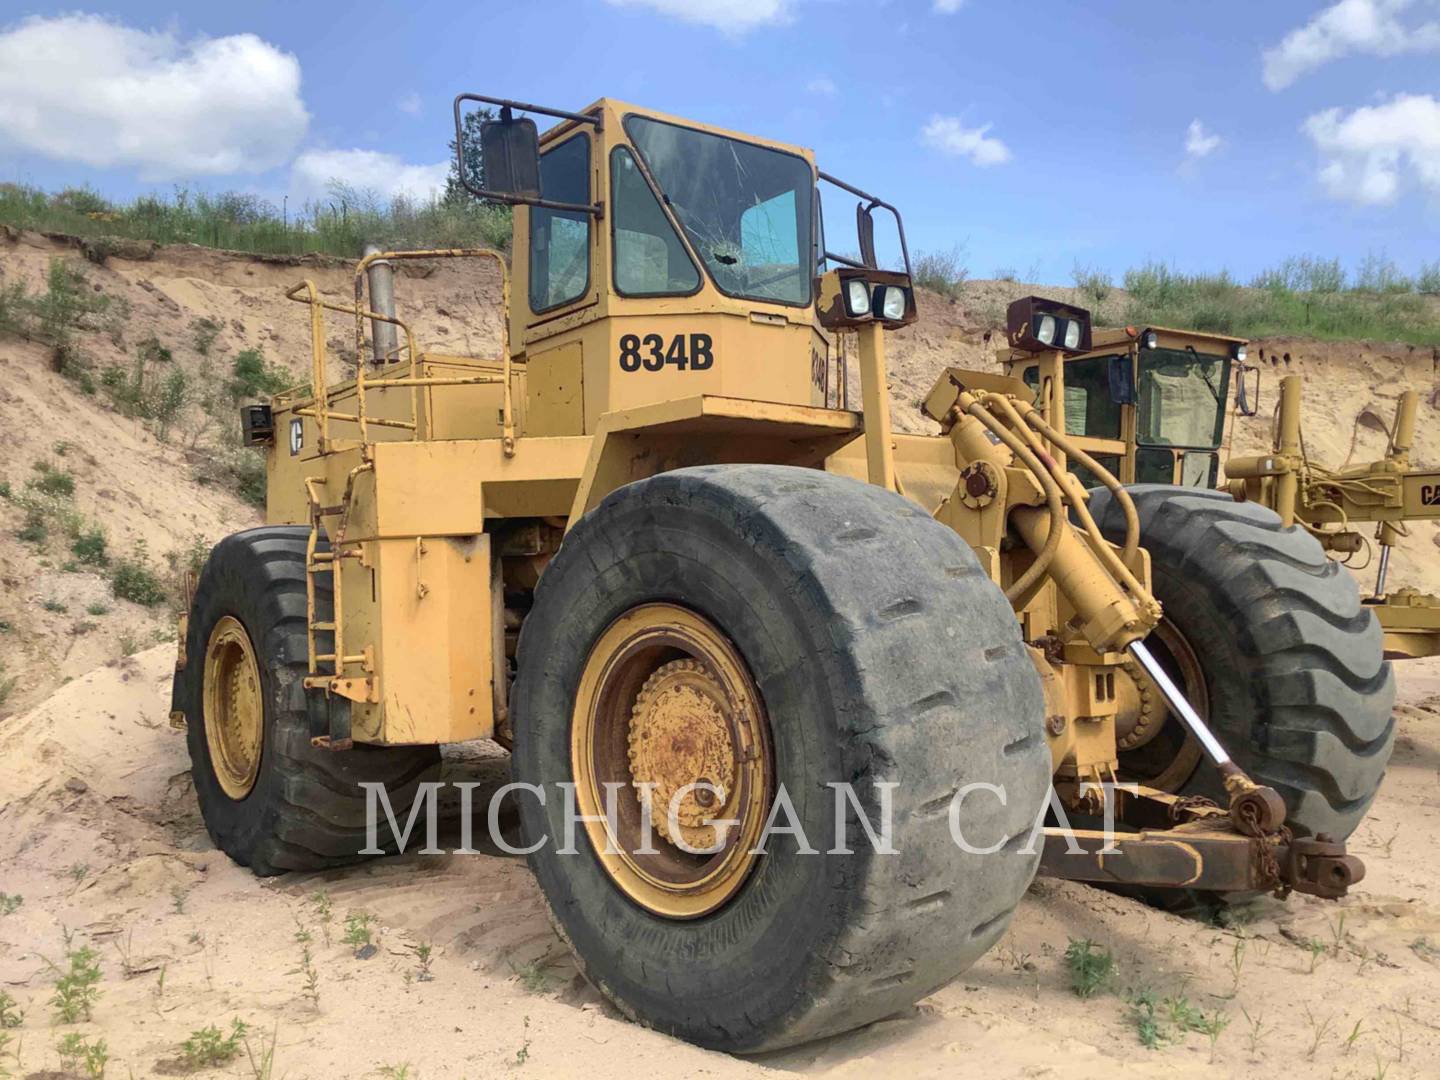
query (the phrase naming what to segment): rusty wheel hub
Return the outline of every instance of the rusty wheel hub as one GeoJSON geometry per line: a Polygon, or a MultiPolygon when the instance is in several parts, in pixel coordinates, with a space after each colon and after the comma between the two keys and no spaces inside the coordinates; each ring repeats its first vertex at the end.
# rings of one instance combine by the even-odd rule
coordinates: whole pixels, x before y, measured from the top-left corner
{"type": "Polygon", "coordinates": [[[253,788],[261,759],[264,724],[263,698],[259,668],[248,633],[242,624],[231,616],[223,616],[215,625],[208,640],[203,669],[203,701],[205,733],[213,772],[222,789],[232,800],[244,799],[253,788]]]}
{"type": "Polygon", "coordinates": [[[708,619],[674,604],[645,604],[626,612],[601,635],[585,661],[571,722],[571,754],[578,811],[594,820],[584,823],[593,849],[610,878],[630,899],[658,915],[691,919],[717,909],[739,891],[759,856],[753,853],[773,786],[768,721],[746,665],[731,640],[708,619]]]}

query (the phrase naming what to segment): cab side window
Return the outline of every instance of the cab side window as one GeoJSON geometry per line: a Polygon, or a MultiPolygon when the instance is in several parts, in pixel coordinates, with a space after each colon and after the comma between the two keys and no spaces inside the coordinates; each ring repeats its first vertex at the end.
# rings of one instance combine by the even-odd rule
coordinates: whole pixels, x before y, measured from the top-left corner
{"type": "MultiPolygon", "coordinates": [[[[578,299],[589,287],[591,215],[582,213],[534,207],[530,212],[529,269],[529,299],[532,312],[540,313],[578,299]]],[[[590,137],[583,132],[542,153],[540,161],[541,196],[545,199],[576,204],[590,203],[590,137]]]]}

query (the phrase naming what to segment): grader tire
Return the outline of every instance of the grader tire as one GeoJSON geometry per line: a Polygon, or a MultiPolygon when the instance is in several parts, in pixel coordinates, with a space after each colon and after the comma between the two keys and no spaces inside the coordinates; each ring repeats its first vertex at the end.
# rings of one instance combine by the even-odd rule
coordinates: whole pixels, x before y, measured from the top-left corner
{"type": "MultiPolygon", "coordinates": [[[[1395,685],[1389,663],[1382,659],[1382,632],[1373,614],[1362,605],[1355,582],[1302,528],[1282,528],[1278,516],[1266,507],[1234,500],[1222,492],[1138,484],[1129,488],[1141,521],[1141,545],[1150,553],[1155,596],[1200,663],[1211,725],[1234,759],[1257,783],[1271,785],[1286,801],[1289,826],[1298,834],[1347,838],[1362,820],[1382,780],[1392,746],[1395,685]]],[[[1122,513],[1107,490],[1092,491],[1091,510],[1106,536],[1118,542],[1125,532],[1122,513]]],[[[1226,805],[1217,772],[1203,761],[1175,788],[1182,794],[1208,796],[1226,805]]]]}
{"type": "MultiPolygon", "coordinates": [[[[308,528],[262,527],[231,535],[215,546],[199,578],[188,622],[185,667],[175,675],[174,706],[185,713],[194,787],[207,829],[215,846],[262,877],[289,870],[312,871],[359,862],[367,845],[365,782],[384,783],[396,815],[403,823],[415,798],[417,784],[439,771],[437,747],[367,747],[335,752],[312,747],[303,680],[307,672],[305,558],[308,528]]],[[[383,810],[378,813],[377,847],[394,851],[394,840],[383,810]]],[[[317,595],[323,616],[329,610],[330,590],[324,576],[317,595]]],[[[328,634],[321,638],[321,649],[330,647],[328,634]]]]}
{"type": "MultiPolygon", "coordinates": [[[[521,634],[515,695],[514,778],[544,787],[548,799],[520,798],[522,833],[555,924],[588,978],[630,1018],[709,1048],[750,1052],[784,1047],[857,1027],[900,1011],[963,972],[1002,935],[1036,870],[1039,848],[1024,850],[1050,786],[1041,689],[1008,604],[959,537],[898,494],[814,470],[749,464],[682,469],[622,487],[577,524],[544,574],[521,634]],[[802,854],[799,837],[774,834],[724,904],[691,918],[667,917],[625,893],[583,828],[574,855],[560,854],[564,803],[555,785],[573,780],[572,726],[585,720],[575,708],[593,654],[632,613],[678,608],[724,635],[747,670],[768,717],[769,764],[815,854],[802,854]],[[849,781],[870,822],[880,822],[881,783],[893,783],[893,854],[878,854],[848,811],[848,854],[836,854],[836,784],[849,781]],[[990,791],[973,791],[960,801],[956,820],[968,845],[994,854],[966,854],[950,836],[951,805],[957,792],[975,781],[1004,787],[1004,803],[990,791]]],[[[659,653],[659,678],[700,677],[703,665],[659,653]]]]}

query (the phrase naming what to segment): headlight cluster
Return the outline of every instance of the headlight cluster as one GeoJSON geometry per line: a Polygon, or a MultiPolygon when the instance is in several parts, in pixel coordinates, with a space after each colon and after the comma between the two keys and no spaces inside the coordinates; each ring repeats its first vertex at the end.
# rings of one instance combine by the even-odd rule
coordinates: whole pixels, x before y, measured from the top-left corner
{"type": "Polygon", "coordinates": [[[894,284],[873,284],[861,278],[854,278],[845,283],[844,295],[846,314],[852,318],[864,318],[872,315],[885,322],[898,322],[906,318],[911,306],[911,292],[908,287],[894,284]]]}
{"type": "Polygon", "coordinates": [[[1069,350],[1074,350],[1080,347],[1084,326],[1080,320],[1063,318],[1050,314],[1036,314],[1032,324],[1032,332],[1036,340],[1045,345],[1062,347],[1069,350]]]}

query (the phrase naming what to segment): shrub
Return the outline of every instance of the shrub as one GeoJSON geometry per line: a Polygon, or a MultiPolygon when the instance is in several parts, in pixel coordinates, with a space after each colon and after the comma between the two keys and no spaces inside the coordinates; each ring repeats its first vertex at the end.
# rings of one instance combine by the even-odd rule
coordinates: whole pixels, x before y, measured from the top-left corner
{"type": "Polygon", "coordinates": [[[71,551],[79,562],[84,565],[99,567],[107,565],[109,561],[106,549],[106,539],[102,530],[97,526],[92,526],[82,532],[72,540],[71,551]]]}
{"type": "Polygon", "coordinates": [[[231,397],[235,401],[273,395],[286,388],[292,380],[288,372],[267,362],[259,348],[251,348],[237,354],[232,364],[231,397]]]}
{"type": "Polygon", "coordinates": [[[951,297],[957,296],[969,275],[964,256],[964,244],[957,244],[947,251],[926,252],[918,255],[912,267],[912,278],[917,285],[951,297]]]}
{"type": "Polygon", "coordinates": [[[1440,294],[1440,260],[1422,265],[1416,279],[1416,288],[1419,293],[1430,295],[1440,294]]]}
{"type": "Polygon", "coordinates": [[[163,602],[167,594],[162,582],[150,565],[143,540],[132,556],[116,559],[112,565],[111,574],[112,593],[118,598],[131,601],[146,607],[153,607],[163,602]]]}
{"type": "Polygon", "coordinates": [[[190,325],[192,336],[192,344],[196,352],[202,357],[209,356],[212,347],[222,328],[221,324],[217,321],[208,317],[194,319],[190,325]]]}
{"type": "Polygon", "coordinates": [[[63,470],[58,469],[44,461],[36,461],[33,466],[39,476],[30,480],[27,486],[39,491],[43,494],[68,498],[73,495],[75,487],[73,475],[63,470]]]}

